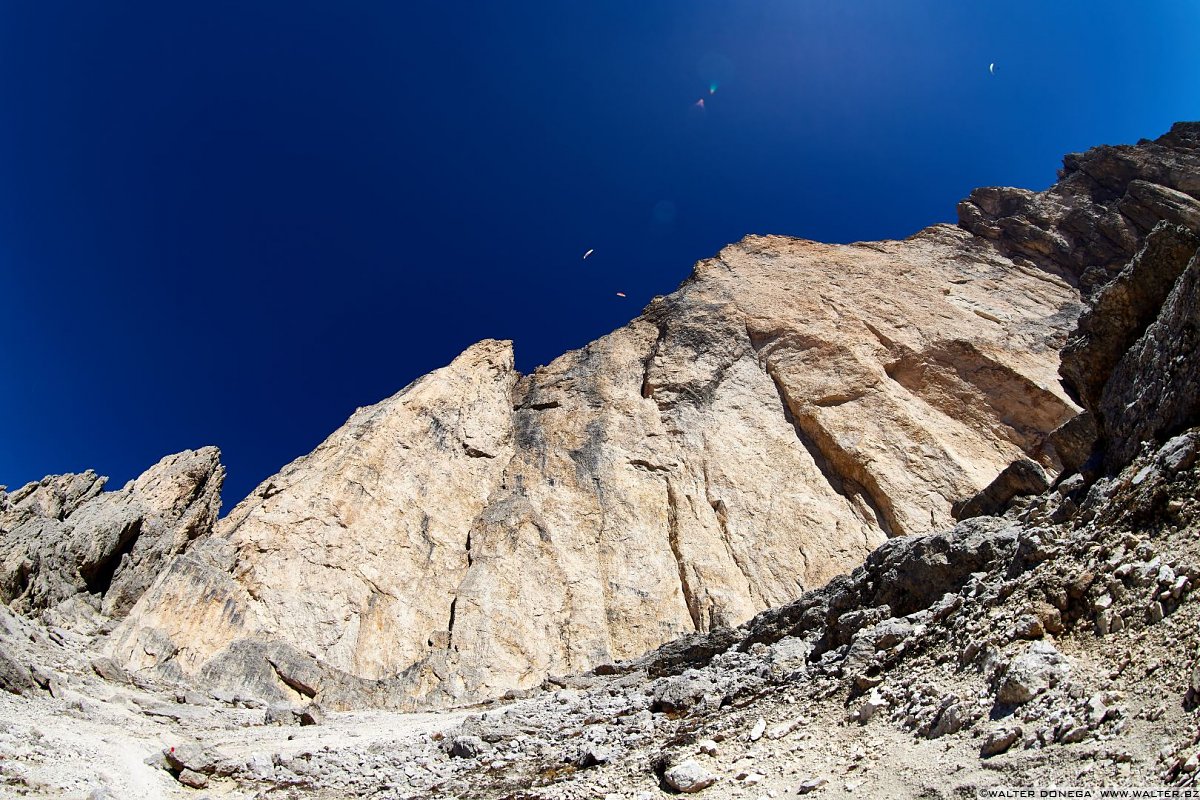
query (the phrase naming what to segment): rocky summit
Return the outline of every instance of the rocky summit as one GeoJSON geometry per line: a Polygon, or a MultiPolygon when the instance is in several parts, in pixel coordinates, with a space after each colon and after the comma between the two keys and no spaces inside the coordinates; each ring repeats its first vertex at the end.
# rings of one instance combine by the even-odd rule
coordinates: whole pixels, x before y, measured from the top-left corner
{"type": "Polygon", "coordinates": [[[103,629],[110,620],[124,616],[168,562],[197,538],[208,535],[217,519],[224,471],[215,446],[168,456],[117,492],[102,492],[107,480],[90,471],[77,475],[51,476],[11,493],[0,492],[0,597],[14,610],[75,628],[103,629]]]}
{"type": "Polygon", "coordinates": [[[1200,123],[1180,123],[1156,140],[1071,154],[1050,190],[978,189],[959,205],[959,225],[936,225],[901,241],[832,245],[774,236],[750,236],[699,265],[676,293],[656,299],[630,324],[525,376],[515,371],[511,343],[486,340],[351,420],[217,519],[222,470],[214,447],[172,455],[115,493],[92,473],[51,477],[0,496],[0,718],[0,786],[17,794],[116,797],[213,791],[217,796],[650,798],[664,792],[730,796],[951,796],[998,784],[1115,782],[1191,784],[1200,773],[1200,611],[1192,599],[1200,574],[1200,316],[1200,123]]]}
{"type": "Polygon", "coordinates": [[[330,687],[350,704],[434,705],[483,699],[560,675],[632,658],[682,635],[737,625],[849,570],[888,538],[951,525],[954,505],[984,489],[1010,462],[1029,462],[1046,481],[1064,468],[1053,433],[1080,411],[1056,380],[1059,352],[1080,311],[1076,289],[1059,277],[1016,262],[963,230],[940,225],[905,241],[839,246],[774,237],[749,237],[699,265],[679,292],[657,299],[631,324],[524,377],[514,371],[511,343],[487,340],[383,402],[361,410],[317,449],[270,478],[167,570],[115,634],[110,652],[122,665],[294,701],[296,674],[319,696],[330,687]]]}

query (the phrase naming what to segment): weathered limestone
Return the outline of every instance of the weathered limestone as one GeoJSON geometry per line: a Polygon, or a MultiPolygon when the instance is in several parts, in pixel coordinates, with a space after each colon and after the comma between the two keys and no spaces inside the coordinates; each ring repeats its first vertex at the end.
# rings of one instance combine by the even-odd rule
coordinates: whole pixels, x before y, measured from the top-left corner
{"type": "Polygon", "coordinates": [[[1103,421],[1107,468],[1114,472],[1132,461],[1145,441],[1160,441],[1200,423],[1200,360],[1197,356],[1200,351],[1200,250],[1198,246],[1167,296],[1153,321],[1117,364],[1099,399],[1098,414],[1103,421]]]}
{"type": "Polygon", "coordinates": [[[1003,251],[1069,277],[1087,296],[1114,276],[1140,247],[1147,233],[1160,221],[1183,225],[1200,233],[1200,123],[1180,122],[1160,138],[1131,145],[1103,146],[1066,156],[1057,183],[1044,192],[998,187],[978,188],[958,206],[960,226],[994,242],[1003,251]]]}
{"type": "Polygon", "coordinates": [[[224,475],[217,448],[208,447],[168,456],[117,492],[102,492],[106,480],[89,471],[78,475],[52,476],[7,494],[0,492],[0,599],[22,613],[57,611],[61,622],[69,622],[77,610],[70,607],[83,597],[94,610],[118,618],[128,611],[173,555],[182,552],[193,539],[210,532],[220,508],[220,488],[224,475]]]}
{"type": "Polygon", "coordinates": [[[1013,263],[963,230],[938,225],[906,241],[836,246],[779,237],[750,237],[702,263],[676,294],[656,300],[631,324],[524,377],[514,372],[510,344],[488,340],[379,405],[362,410],[320,447],[263,484],[218,525],[211,539],[174,562],[113,638],[112,653],[128,667],[236,683],[264,694],[273,672],[277,697],[299,700],[287,670],[310,670],[313,695],[344,693],[348,680],[377,702],[437,704],[465,700],[536,684],[546,676],[633,657],[683,634],[737,624],[851,568],[888,537],[949,525],[952,503],[975,493],[1018,457],[1032,458],[1051,474],[1059,467],[1044,437],[1078,411],[1056,384],[1057,352],[1078,311],[1076,292],[1063,280],[1013,263]],[[285,648],[293,667],[265,666],[266,641],[285,648]]]}
{"type": "MultiPolygon", "coordinates": [[[[544,678],[638,655],[678,636],[738,624],[852,568],[886,538],[947,527],[962,509],[1000,510],[1014,494],[1035,491],[1087,458],[1109,415],[1097,385],[1082,393],[1091,413],[1083,419],[1058,382],[1059,353],[1080,312],[1078,285],[1094,296],[1140,247],[1164,249],[1146,236],[1159,220],[1185,225],[1194,220],[1200,126],[1183,124],[1158,140],[1066,157],[1062,181],[1045,192],[982,188],[960,206],[961,227],[934,226],[905,241],[830,245],[779,237],[750,236],[701,264],[675,294],[656,299],[630,324],[524,377],[515,372],[509,343],[486,341],[382,403],[361,411],[317,449],[267,481],[218,525],[211,538],[174,561],[112,639],[112,652],[122,663],[286,699],[433,704],[462,701],[535,685],[544,678]]],[[[1154,286],[1126,285],[1131,308],[1170,289],[1174,274],[1154,286]]],[[[1105,374],[1150,320],[1123,332],[1105,374]]],[[[1185,390],[1169,425],[1186,422],[1185,390]]],[[[1177,326],[1187,324],[1186,297],[1180,294],[1177,326]]]]}
{"type": "Polygon", "coordinates": [[[368,679],[393,675],[423,656],[439,633],[450,630],[456,589],[468,565],[470,522],[482,512],[512,453],[511,388],[516,379],[509,344],[485,341],[467,351],[450,366],[419,379],[390,400],[360,411],[313,453],[298,460],[261,485],[219,524],[212,538],[175,561],[135,611],[136,621],[119,631],[116,649],[131,666],[141,667],[169,660],[184,674],[191,674],[234,642],[274,638],[319,655],[331,666],[368,679]]]}
{"type": "Polygon", "coordinates": [[[960,206],[961,227],[937,225],[903,241],[828,245],[782,237],[750,236],[700,264],[676,293],[656,299],[630,324],[524,377],[515,372],[509,343],[485,340],[391,398],[359,412],[312,453],[283,468],[214,527],[221,471],[212,448],[169,458],[120,492],[103,495],[96,475],[62,476],[0,496],[0,586],[14,609],[69,621],[92,612],[129,617],[110,639],[109,651],[123,666],[293,703],[431,705],[470,700],[536,684],[545,677],[635,657],[672,639],[735,625],[850,570],[886,538],[943,529],[959,514],[1001,511],[1015,495],[1036,491],[1091,457],[1096,440],[1126,448],[1194,421],[1193,373],[1151,368],[1170,347],[1191,347],[1195,292],[1188,262],[1200,188],[1194,181],[1200,126],[1182,124],[1157,141],[1067,156],[1061,182],[1045,192],[982,188],[960,206]],[[1074,330],[1064,369],[1089,412],[1083,417],[1058,382],[1059,351],[1074,330]],[[1146,405],[1136,431],[1119,428],[1129,403],[1146,405]],[[1095,303],[1077,330],[1079,286],[1095,303]],[[1127,258],[1140,251],[1129,270],[1112,281],[1127,258]],[[1169,313],[1153,325],[1152,311],[1164,303],[1169,313]]]}
{"type": "Polygon", "coordinates": [[[1151,232],[1142,248],[1112,280],[1096,293],[1064,348],[1060,372],[1086,408],[1095,409],[1115,365],[1155,318],[1179,276],[1200,245],[1200,236],[1180,226],[1163,223],[1151,232]]]}

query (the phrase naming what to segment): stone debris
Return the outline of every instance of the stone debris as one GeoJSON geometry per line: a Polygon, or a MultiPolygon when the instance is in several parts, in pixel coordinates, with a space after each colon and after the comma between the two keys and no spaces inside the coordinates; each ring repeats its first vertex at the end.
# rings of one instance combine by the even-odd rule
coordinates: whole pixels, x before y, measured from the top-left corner
{"type": "Polygon", "coordinates": [[[781,739],[791,734],[802,724],[801,720],[797,718],[784,723],[779,724],[769,729],[766,734],[769,739],[776,740],[781,739]]]}
{"type": "Polygon", "coordinates": [[[870,695],[859,704],[856,712],[854,713],[853,718],[860,723],[865,724],[878,712],[888,707],[889,703],[878,691],[872,691],[870,695]]]}
{"type": "Polygon", "coordinates": [[[981,757],[986,758],[1004,753],[1021,738],[1022,730],[1019,726],[1001,727],[989,733],[980,749],[981,757]]]}
{"type": "Polygon", "coordinates": [[[709,772],[696,761],[689,759],[667,769],[664,774],[664,779],[668,785],[680,792],[687,793],[695,793],[707,788],[717,782],[719,777],[709,772]]]}
{"type": "Polygon", "coordinates": [[[802,795],[811,793],[821,788],[829,783],[828,779],[819,777],[817,778],[810,778],[805,780],[800,783],[797,789],[797,793],[802,795]]]}
{"type": "Polygon", "coordinates": [[[192,788],[199,789],[206,788],[208,784],[208,778],[203,774],[192,770],[188,768],[184,768],[177,776],[177,780],[181,783],[192,788]]]}
{"type": "Polygon", "coordinates": [[[455,737],[451,740],[447,740],[446,752],[452,757],[473,759],[480,756],[485,751],[486,745],[480,737],[469,735],[455,737]]]}
{"type": "Polygon", "coordinates": [[[1003,681],[997,694],[997,702],[1007,705],[1018,705],[1030,701],[1038,694],[1061,683],[1069,673],[1070,667],[1066,660],[1053,644],[1046,642],[1036,642],[1012,661],[1005,672],[1003,681]]]}

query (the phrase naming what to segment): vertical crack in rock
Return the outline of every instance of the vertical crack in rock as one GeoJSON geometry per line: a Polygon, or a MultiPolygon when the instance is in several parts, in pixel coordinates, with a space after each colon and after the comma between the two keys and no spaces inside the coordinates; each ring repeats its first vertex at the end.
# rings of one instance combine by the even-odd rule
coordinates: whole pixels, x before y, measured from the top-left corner
{"type": "Polygon", "coordinates": [[[706,501],[712,509],[719,526],[724,544],[727,552],[746,582],[747,586],[747,591],[753,602],[764,608],[771,605],[758,589],[755,582],[752,578],[749,567],[745,560],[734,545],[728,526],[728,510],[723,498],[713,498],[712,494],[707,461],[703,464],[703,475],[706,501]]]}
{"type": "MultiPolygon", "coordinates": [[[[453,636],[456,617],[456,608],[459,597],[458,593],[466,579],[466,573],[474,563],[472,552],[472,529],[478,520],[472,521],[472,527],[468,529],[465,546],[467,565],[462,578],[450,603],[447,627],[447,633],[445,649],[449,650],[453,648],[453,636]]],[[[491,496],[485,503],[484,512],[489,508],[491,496]]]]}
{"type": "Polygon", "coordinates": [[[676,562],[682,593],[695,631],[701,631],[701,617],[698,600],[689,582],[685,558],[681,553],[679,541],[678,500],[672,483],[667,479],[666,484],[668,507],[668,533],[669,545],[676,562]]]}
{"type": "Polygon", "coordinates": [[[665,337],[665,327],[655,322],[657,331],[657,337],[647,356],[643,361],[643,373],[640,391],[641,396],[646,399],[653,399],[653,388],[650,382],[650,372],[653,366],[655,358],[657,357],[662,343],[665,337]]]}
{"type": "MultiPolygon", "coordinates": [[[[456,649],[453,645],[453,636],[456,619],[457,603],[460,597],[469,572],[475,564],[473,552],[473,534],[477,526],[481,524],[492,508],[498,492],[505,492],[507,485],[506,477],[522,446],[520,439],[516,434],[518,422],[523,408],[517,399],[518,387],[515,381],[509,391],[510,449],[504,465],[498,472],[478,513],[469,523],[465,539],[466,564],[459,579],[450,602],[445,650],[456,649]]],[[[426,528],[429,520],[428,514],[423,514],[423,532],[426,528]]]]}
{"type": "Polygon", "coordinates": [[[456,616],[456,606],[458,598],[456,595],[451,601],[449,608],[449,616],[447,628],[448,633],[446,649],[452,649],[453,643],[453,634],[456,616]]]}

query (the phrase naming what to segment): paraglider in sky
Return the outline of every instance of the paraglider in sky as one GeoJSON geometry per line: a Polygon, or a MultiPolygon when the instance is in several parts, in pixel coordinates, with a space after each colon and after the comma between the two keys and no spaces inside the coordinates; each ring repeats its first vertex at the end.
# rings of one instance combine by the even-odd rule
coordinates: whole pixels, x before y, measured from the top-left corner
{"type": "Polygon", "coordinates": [[[995,68],[995,64],[994,62],[989,64],[989,72],[990,74],[994,74],[995,68]]]}
{"type": "Polygon", "coordinates": [[[583,260],[586,260],[594,251],[594,249],[588,249],[583,255],[583,260]]]}
{"type": "Polygon", "coordinates": [[[705,102],[704,98],[700,98],[694,105],[701,110],[705,110],[705,102]]]}
{"type": "Polygon", "coordinates": [[[618,292],[617,291],[616,296],[623,298],[627,295],[623,292],[618,292]]]}

